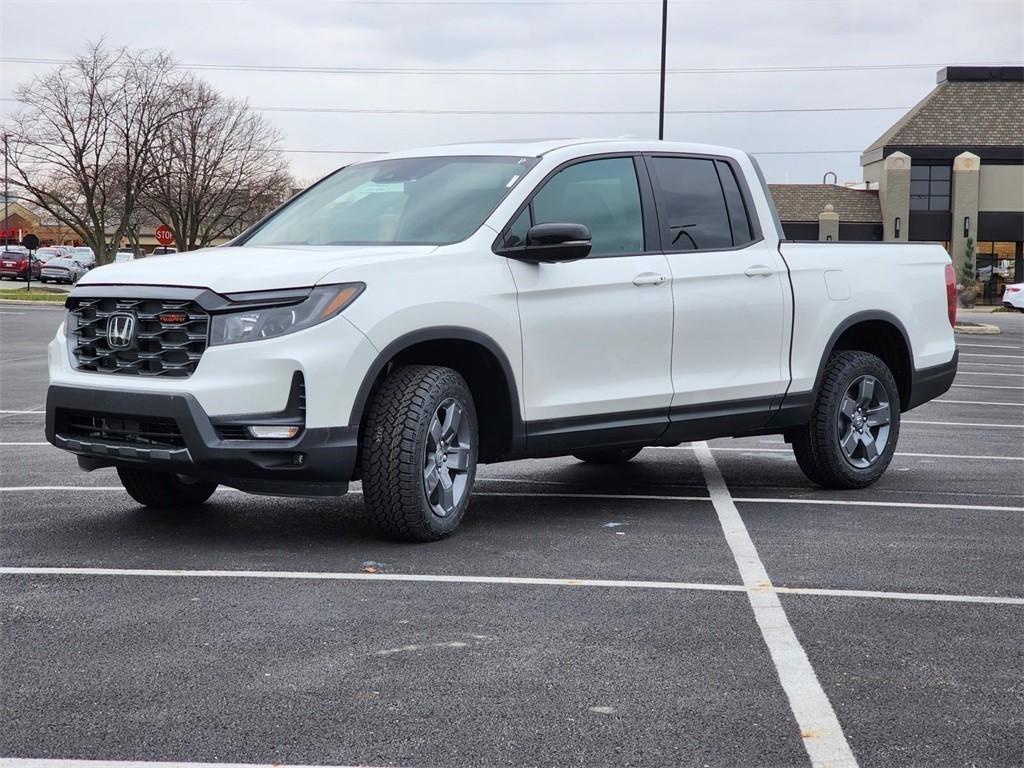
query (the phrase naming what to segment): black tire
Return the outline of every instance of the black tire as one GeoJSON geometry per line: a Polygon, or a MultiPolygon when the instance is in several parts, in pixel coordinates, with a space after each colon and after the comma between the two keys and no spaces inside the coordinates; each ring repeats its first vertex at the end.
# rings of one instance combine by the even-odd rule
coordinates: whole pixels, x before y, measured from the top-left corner
{"type": "Polygon", "coordinates": [[[199,505],[206,501],[218,487],[216,483],[189,478],[173,474],[135,468],[117,467],[117,473],[125,489],[133,499],[144,506],[164,509],[199,505]]]}
{"type": "Polygon", "coordinates": [[[418,365],[397,368],[390,373],[373,395],[364,423],[361,438],[361,468],[365,509],[371,522],[384,534],[395,539],[421,542],[437,540],[449,535],[458,527],[468,507],[476,473],[478,434],[475,406],[468,385],[455,370],[443,367],[418,365]],[[460,412],[459,427],[465,434],[446,439],[437,450],[429,448],[437,442],[430,425],[455,403],[460,412]],[[449,450],[463,451],[456,462],[465,465],[465,469],[448,468],[445,457],[449,450]],[[446,474],[453,495],[443,498],[439,478],[442,471],[446,474]],[[433,490],[428,493],[428,459],[436,462],[433,490]],[[446,503],[452,504],[449,510],[438,510],[446,503]]]}
{"type": "Polygon", "coordinates": [[[603,465],[625,464],[638,455],[642,451],[642,447],[630,447],[610,448],[581,451],[573,454],[573,456],[582,462],[603,465]]]}
{"type": "Polygon", "coordinates": [[[41,278],[39,278],[39,282],[45,284],[47,281],[47,279],[41,278]]]}
{"type": "Polygon", "coordinates": [[[884,362],[875,355],[859,351],[839,351],[830,356],[823,373],[821,386],[810,423],[793,434],[792,446],[798,465],[809,480],[826,488],[841,489],[863,488],[876,482],[886,470],[895,451],[900,429],[900,404],[898,388],[891,372],[884,362]],[[866,380],[871,380],[874,400],[888,404],[885,410],[879,405],[861,407],[856,399],[850,397],[852,387],[866,380]],[[846,400],[853,400],[858,407],[853,417],[848,417],[841,411],[846,400]],[[849,457],[840,442],[844,436],[853,440],[855,454],[849,457]],[[873,444],[874,458],[865,443],[873,444]],[[883,413],[888,420],[884,425],[880,423],[883,413]]]}

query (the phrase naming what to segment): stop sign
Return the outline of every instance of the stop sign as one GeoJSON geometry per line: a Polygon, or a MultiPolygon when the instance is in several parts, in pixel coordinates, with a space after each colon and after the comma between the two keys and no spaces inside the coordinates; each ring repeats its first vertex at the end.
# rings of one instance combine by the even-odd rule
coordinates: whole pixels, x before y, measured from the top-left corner
{"type": "Polygon", "coordinates": [[[171,230],[166,225],[160,225],[155,232],[155,237],[161,245],[167,246],[174,242],[175,238],[171,230]]]}

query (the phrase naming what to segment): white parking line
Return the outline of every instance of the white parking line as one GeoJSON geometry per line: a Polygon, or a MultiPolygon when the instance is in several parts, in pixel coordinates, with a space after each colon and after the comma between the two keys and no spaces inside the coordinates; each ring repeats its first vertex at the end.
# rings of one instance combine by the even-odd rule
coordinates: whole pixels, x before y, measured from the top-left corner
{"type": "Polygon", "coordinates": [[[966,384],[952,383],[952,387],[966,388],[983,389],[1019,390],[1024,390],[1024,386],[1006,385],[986,385],[966,384]]]}
{"type": "Polygon", "coordinates": [[[961,343],[956,346],[960,347],[983,348],[1010,349],[1021,349],[1021,346],[986,344],[981,344],[961,343]]]}
{"type": "Polygon", "coordinates": [[[51,446],[51,444],[47,442],[0,442],[0,446],[11,447],[28,447],[51,446]]]}
{"type": "Polygon", "coordinates": [[[1017,355],[992,354],[980,353],[964,353],[959,356],[962,357],[997,358],[1022,360],[1021,356],[1017,355]]]}
{"type": "Polygon", "coordinates": [[[862,598],[924,602],[973,603],[1024,606],[1024,597],[836,589],[830,588],[796,587],[692,582],[502,576],[343,572],[193,569],[148,569],[28,566],[0,566],[0,576],[24,577],[29,576],[138,577],[152,578],[251,579],[313,581],[349,581],[540,586],[720,592],[774,592],[778,594],[862,598]]]}
{"type": "MultiPolygon", "coordinates": [[[[945,454],[897,451],[896,457],[933,458],[967,460],[1024,461],[1024,457],[985,455],[969,455],[945,454]]],[[[745,448],[712,446],[711,450],[715,452],[762,453],[792,453],[791,448],[759,448],[755,447],[745,448]]],[[[659,446],[649,447],[644,450],[692,450],[692,446],[686,445],[679,446],[659,446]]]]}
{"type": "Polygon", "coordinates": [[[1024,363],[1008,364],[1002,364],[986,362],[980,362],[968,361],[963,364],[978,367],[997,367],[1018,369],[1024,367],[1024,363]]]}
{"type": "Polygon", "coordinates": [[[777,593],[771,590],[771,582],[706,442],[694,443],[694,450],[706,481],[711,498],[726,539],[737,565],[756,619],[801,733],[804,746],[814,766],[856,766],[857,762],[843,733],[842,728],[807,656],[789,622],[777,593]]]}
{"type": "Polygon", "coordinates": [[[0,410],[0,414],[9,415],[26,415],[30,414],[37,415],[45,415],[45,411],[41,410],[0,410]]]}
{"type": "Polygon", "coordinates": [[[941,403],[956,404],[979,405],[1006,406],[1024,408],[1024,402],[1011,403],[1011,402],[977,401],[970,401],[947,399],[943,398],[930,401],[930,403],[941,403]]]}
{"type": "MultiPolygon", "coordinates": [[[[1024,512],[1024,507],[1000,507],[984,504],[927,504],[923,502],[896,502],[879,500],[849,499],[814,499],[807,497],[784,497],[777,499],[762,497],[736,497],[735,501],[745,504],[800,504],[814,506],[876,507],[897,507],[903,509],[950,509],[977,512],[1024,512]]],[[[710,502],[710,498],[706,496],[666,496],[650,494],[562,494],[514,493],[501,490],[477,490],[473,496],[501,499],[595,499],[603,501],[678,502],[710,502]]],[[[126,493],[122,485],[11,485],[6,487],[0,487],[0,494],[29,494],[47,490],[55,490],[59,492],[114,493],[126,493]]],[[[235,488],[221,487],[217,493],[240,494],[245,493],[235,488]]],[[[347,496],[362,496],[361,490],[350,489],[347,496]]]]}
{"type": "Polygon", "coordinates": [[[105,760],[25,758],[0,758],[0,768],[371,768],[366,766],[289,765],[276,763],[270,764],[191,762],[174,761],[172,762],[135,760],[125,761],[105,760]]]}
{"type": "Polygon", "coordinates": [[[1024,429],[1024,424],[1009,424],[962,422],[938,421],[916,420],[902,420],[900,424],[927,425],[961,427],[990,428],[1005,428],[1024,429]]]}
{"type": "Polygon", "coordinates": [[[1012,377],[1019,377],[1024,374],[1012,373],[988,372],[979,372],[958,370],[957,375],[980,375],[989,376],[1012,377]]]}

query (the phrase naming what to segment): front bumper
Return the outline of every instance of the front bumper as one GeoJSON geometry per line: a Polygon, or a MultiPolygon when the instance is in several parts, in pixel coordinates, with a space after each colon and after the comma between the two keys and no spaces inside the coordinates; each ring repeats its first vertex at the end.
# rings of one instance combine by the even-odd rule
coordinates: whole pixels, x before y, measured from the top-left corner
{"type": "MultiPolygon", "coordinates": [[[[55,446],[79,455],[79,465],[86,470],[112,466],[132,466],[194,476],[253,493],[292,496],[344,495],[355,468],[358,451],[358,426],[306,428],[293,440],[223,440],[218,430],[226,422],[222,416],[212,421],[194,396],[188,393],[152,393],[53,385],[47,391],[46,414],[46,439],[55,446]],[[77,425],[83,417],[108,419],[123,423],[158,420],[173,438],[150,441],[142,439],[111,439],[93,434],[77,425]]],[[[273,421],[279,413],[244,416],[241,422],[273,421]]],[[[135,426],[133,435],[144,430],[135,426]]]]}

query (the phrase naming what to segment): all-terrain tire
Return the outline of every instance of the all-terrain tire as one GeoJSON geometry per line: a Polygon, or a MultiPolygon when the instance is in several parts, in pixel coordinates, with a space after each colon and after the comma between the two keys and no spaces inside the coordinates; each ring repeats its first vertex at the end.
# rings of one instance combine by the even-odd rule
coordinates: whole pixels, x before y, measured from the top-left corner
{"type": "Polygon", "coordinates": [[[163,509],[181,507],[195,506],[207,501],[217,488],[217,483],[189,478],[174,474],[134,468],[118,467],[117,472],[124,488],[133,499],[144,506],[163,509]]]}
{"type": "MultiPolygon", "coordinates": [[[[793,434],[792,447],[799,467],[809,480],[826,488],[843,489],[863,488],[872,484],[882,476],[892,459],[898,440],[900,424],[900,404],[898,388],[891,371],[881,359],[870,353],[859,351],[838,351],[830,357],[824,370],[820,389],[810,422],[793,434]],[[840,411],[851,387],[864,377],[871,377],[883,391],[876,396],[884,399],[888,405],[884,445],[879,446],[875,441],[877,455],[867,466],[857,466],[852,458],[848,458],[840,444],[843,422],[840,411]]],[[[861,463],[869,460],[861,457],[861,463]]]]}
{"type": "Polygon", "coordinates": [[[642,451],[642,447],[621,447],[619,448],[611,448],[588,450],[574,453],[573,456],[582,462],[603,465],[625,464],[635,457],[642,451]]]}
{"type": "Polygon", "coordinates": [[[437,540],[449,535],[458,527],[468,508],[476,471],[478,438],[477,418],[471,391],[461,375],[453,369],[437,366],[413,365],[395,368],[374,392],[365,420],[361,437],[361,466],[364,502],[368,518],[385,535],[399,540],[423,542],[437,540]],[[442,407],[455,402],[461,410],[466,436],[457,441],[469,450],[462,460],[466,465],[460,485],[462,491],[450,511],[439,512],[427,491],[426,464],[435,451],[428,452],[431,424],[442,407]]]}

